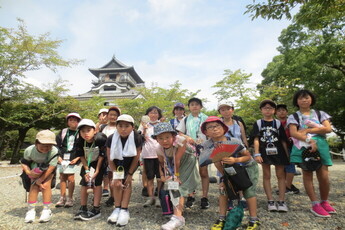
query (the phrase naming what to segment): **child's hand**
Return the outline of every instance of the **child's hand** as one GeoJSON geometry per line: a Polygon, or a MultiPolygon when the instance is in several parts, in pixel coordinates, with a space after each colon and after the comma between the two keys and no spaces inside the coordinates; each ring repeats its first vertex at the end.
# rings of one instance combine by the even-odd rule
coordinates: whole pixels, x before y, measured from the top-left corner
{"type": "Polygon", "coordinates": [[[128,188],[131,184],[132,180],[132,175],[130,175],[128,174],[126,178],[124,183],[123,184],[124,189],[128,188]]]}
{"type": "Polygon", "coordinates": [[[166,182],[166,177],[164,176],[160,176],[161,183],[162,181],[163,183],[166,182]]]}
{"type": "Polygon", "coordinates": [[[260,164],[263,163],[263,160],[261,156],[257,156],[253,158],[255,159],[255,161],[260,164]]]}
{"type": "Polygon", "coordinates": [[[223,163],[228,164],[232,164],[237,163],[237,162],[236,158],[232,157],[224,157],[222,160],[223,163]]]}
{"type": "Polygon", "coordinates": [[[72,165],[76,164],[78,160],[77,159],[73,159],[72,162],[71,160],[69,164],[72,165]]]}
{"type": "Polygon", "coordinates": [[[85,177],[85,181],[87,182],[91,181],[91,179],[89,173],[87,173],[83,176],[85,177]]]}
{"type": "Polygon", "coordinates": [[[97,176],[99,172],[97,171],[96,170],[91,178],[91,180],[95,180],[95,179],[97,176]]]}
{"type": "Polygon", "coordinates": [[[28,176],[33,179],[39,178],[42,174],[43,173],[37,173],[31,170],[31,171],[28,172],[30,173],[27,173],[28,176]]]}
{"type": "Polygon", "coordinates": [[[187,142],[192,145],[195,143],[194,139],[190,137],[186,137],[187,142]]]}
{"type": "Polygon", "coordinates": [[[175,177],[174,180],[175,181],[179,183],[180,184],[182,184],[181,179],[180,181],[179,177],[175,177]]]}

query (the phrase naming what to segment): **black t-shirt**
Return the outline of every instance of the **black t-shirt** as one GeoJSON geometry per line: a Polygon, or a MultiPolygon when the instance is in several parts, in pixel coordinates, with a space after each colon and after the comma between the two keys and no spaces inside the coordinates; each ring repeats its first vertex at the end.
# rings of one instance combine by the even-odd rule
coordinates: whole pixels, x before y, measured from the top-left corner
{"type": "Polygon", "coordinates": [[[91,143],[86,142],[82,137],[78,138],[77,142],[76,151],[76,156],[79,157],[85,157],[86,161],[90,162],[90,166],[96,167],[97,166],[97,162],[99,157],[103,157],[104,158],[106,154],[106,145],[107,138],[105,134],[101,133],[97,133],[94,138],[94,141],[91,143]],[[88,154],[88,152],[92,152],[92,155],[88,154]]]}
{"type": "Polygon", "coordinates": [[[56,139],[57,145],[55,146],[59,149],[60,157],[64,159],[64,153],[70,153],[70,157],[69,159],[70,161],[76,158],[76,150],[77,140],[79,136],[78,131],[76,130],[71,130],[67,128],[62,130],[61,130],[57,136],[56,135],[56,139]],[[72,146],[71,150],[67,151],[68,147],[72,146]],[[62,133],[64,133],[64,137],[62,137],[62,133]]]}

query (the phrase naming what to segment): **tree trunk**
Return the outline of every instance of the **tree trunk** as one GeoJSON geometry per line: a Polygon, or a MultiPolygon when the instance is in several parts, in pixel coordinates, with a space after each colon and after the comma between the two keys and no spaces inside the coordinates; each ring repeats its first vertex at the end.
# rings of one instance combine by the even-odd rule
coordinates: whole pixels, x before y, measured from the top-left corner
{"type": "Polygon", "coordinates": [[[27,133],[30,128],[28,127],[26,128],[18,129],[18,137],[14,147],[13,150],[11,158],[10,164],[17,164],[21,158],[23,156],[20,156],[20,149],[23,144],[27,133]]]}

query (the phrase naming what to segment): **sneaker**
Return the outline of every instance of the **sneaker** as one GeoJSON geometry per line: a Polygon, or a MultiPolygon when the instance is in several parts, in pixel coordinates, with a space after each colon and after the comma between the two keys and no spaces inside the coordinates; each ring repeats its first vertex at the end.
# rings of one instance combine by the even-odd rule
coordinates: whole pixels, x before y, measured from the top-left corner
{"type": "Polygon", "coordinates": [[[97,211],[94,207],[91,211],[88,211],[81,214],[80,217],[81,220],[87,221],[101,217],[101,213],[99,209],[97,211]]]}
{"type": "Polygon", "coordinates": [[[55,207],[64,207],[65,206],[66,198],[61,196],[59,200],[56,204],[55,207]]]}
{"type": "Polygon", "coordinates": [[[273,201],[268,201],[268,211],[271,211],[269,212],[273,211],[277,211],[278,210],[275,202],[273,201]]]}
{"type": "Polygon", "coordinates": [[[108,217],[107,222],[112,224],[116,224],[119,216],[120,210],[120,208],[115,208],[110,216],[108,217]]]}
{"type": "Polygon", "coordinates": [[[314,215],[319,217],[328,218],[332,216],[320,205],[322,204],[315,204],[310,210],[314,215]]]}
{"type": "Polygon", "coordinates": [[[249,221],[248,225],[246,229],[247,230],[255,230],[259,229],[260,221],[258,220],[254,220],[256,221],[249,221]]]}
{"type": "Polygon", "coordinates": [[[221,219],[218,219],[215,223],[211,228],[211,230],[221,230],[223,229],[225,224],[225,220],[221,219]]]}
{"type": "Polygon", "coordinates": [[[336,210],[328,203],[330,202],[324,201],[320,203],[323,209],[330,214],[335,214],[336,212],[336,210]]]}
{"type": "Polygon", "coordinates": [[[109,197],[107,201],[105,203],[107,207],[112,207],[114,204],[114,198],[113,197],[109,197]]]}
{"type": "Polygon", "coordinates": [[[121,209],[119,213],[118,219],[117,222],[117,226],[121,226],[120,227],[124,226],[128,224],[130,218],[129,211],[127,210],[121,209]]]}
{"type": "Polygon", "coordinates": [[[39,220],[40,223],[44,223],[50,221],[52,214],[51,210],[49,209],[43,209],[39,220]]]}
{"type": "Polygon", "coordinates": [[[74,216],[74,220],[81,220],[81,215],[83,215],[81,214],[86,215],[88,210],[83,208],[84,207],[80,207],[78,211],[74,216]]]}
{"type": "Polygon", "coordinates": [[[154,196],[158,196],[158,187],[156,187],[154,192],[154,196]]]}
{"type": "Polygon", "coordinates": [[[36,213],[35,209],[30,209],[32,210],[27,211],[25,218],[25,223],[32,223],[35,219],[36,213]]]}
{"type": "Polygon", "coordinates": [[[143,207],[148,207],[155,204],[155,198],[150,198],[152,197],[148,198],[147,200],[143,205],[143,207]]]}
{"type": "Polygon", "coordinates": [[[64,207],[66,208],[73,207],[74,204],[74,200],[70,198],[68,198],[66,202],[64,207]]]}
{"type": "Polygon", "coordinates": [[[296,170],[295,174],[293,175],[297,176],[302,174],[300,170],[296,170]]]}
{"type": "Polygon", "coordinates": [[[109,190],[107,189],[103,189],[102,193],[102,197],[108,197],[109,195],[109,190]]]}
{"type": "Polygon", "coordinates": [[[201,209],[208,209],[210,205],[208,199],[206,197],[202,197],[204,198],[201,198],[201,209]]]}
{"type": "Polygon", "coordinates": [[[142,194],[141,195],[145,197],[149,197],[147,189],[147,187],[143,187],[142,192],[142,194]]]}
{"type": "Polygon", "coordinates": [[[170,221],[160,227],[164,230],[173,230],[181,227],[185,225],[185,221],[184,217],[180,216],[182,217],[178,217],[174,215],[173,215],[170,220],[170,221]]]}
{"type": "Polygon", "coordinates": [[[285,202],[286,201],[278,201],[277,204],[277,210],[280,212],[287,212],[288,210],[288,208],[285,202]]]}
{"type": "Polygon", "coordinates": [[[190,196],[189,197],[188,195],[187,200],[185,204],[186,208],[192,208],[194,206],[195,198],[190,196]]]}
{"type": "Polygon", "coordinates": [[[292,184],[291,187],[291,189],[288,189],[294,194],[299,194],[300,192],[301,191],[292,184]]]}
{"type": "Polygon", "coordinates": [[[157,196],[155,199],[155,205],[158,209],[159,208],[161,207],[160,200],[157,196]]]}

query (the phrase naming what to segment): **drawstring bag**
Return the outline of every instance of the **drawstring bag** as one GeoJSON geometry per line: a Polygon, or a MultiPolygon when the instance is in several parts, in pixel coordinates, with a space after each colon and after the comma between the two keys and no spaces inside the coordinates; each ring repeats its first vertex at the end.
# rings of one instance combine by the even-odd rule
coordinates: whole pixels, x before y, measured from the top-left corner
{"type": "Polygon", "coordinates": [[[318,150],[314,151],[316,152],[311,152],[311,147],[304,149],[304,151],[302,153],[302,160],[303,162],[298,165],[304,170],[307,171],[314,171],[318,170],[322,166],[320,154],[318,150]]]}
{"type": "Polygon", "coordinates": [[[241,226],[242,221],[244,214],[243,206],[242,205],[239,199],[238,201],[238,205],[229,211],[226,217],[225,224],[223,230],[235,230],[241,226]]]}

